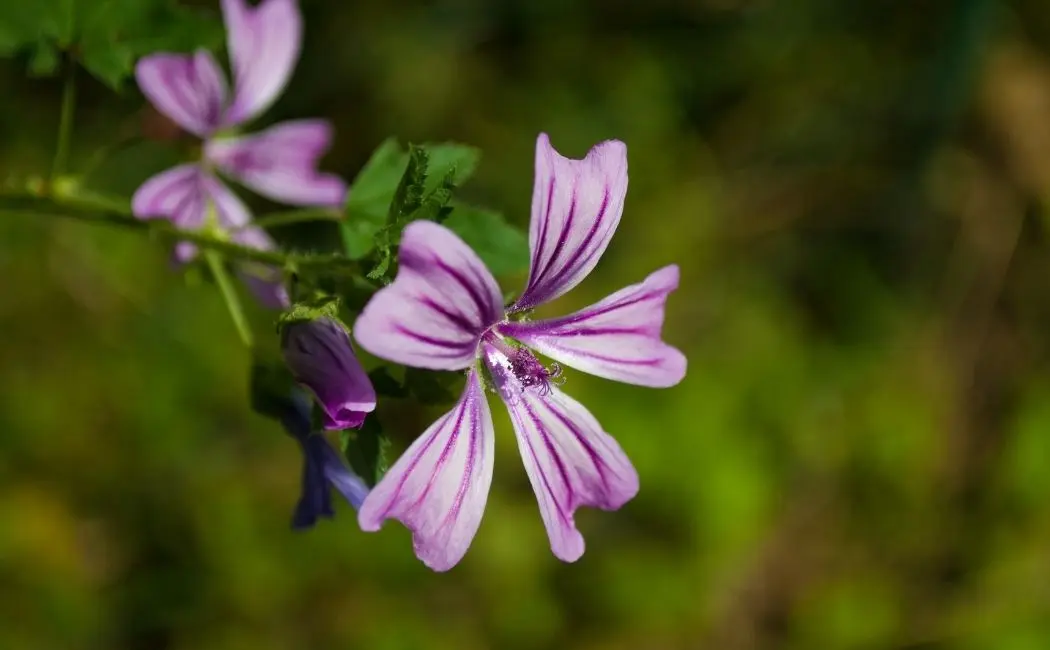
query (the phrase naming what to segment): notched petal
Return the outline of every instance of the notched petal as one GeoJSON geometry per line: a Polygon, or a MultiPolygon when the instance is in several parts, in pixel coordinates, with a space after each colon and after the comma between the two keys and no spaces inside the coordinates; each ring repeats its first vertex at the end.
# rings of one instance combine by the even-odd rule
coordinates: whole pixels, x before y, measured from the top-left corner
{"type": "Polygon", "coordinates": [[[146,56],[138,61],[135,68],[136,81],[141,90],[155,108],[187,131],[201,137],[206,137],[219,126],[227,98],[227,87],[221,69],[208,51],[200,50],[193,55],[163,53],[146,56]]]}
{"type": "Polygon", "coordinates": [[[511,310],[525,310],[563,295],[582,281],[595,266],[607,247],[620,221],[627,189],[627,169],[626,146],[620,141],[607,141],[594,146],[583,160],[575,160],[563,157],[552,147],[546,134],[541,134],[537,140],[535,180],[530,228],[531,263],[529,279],[526,288],[511,310]]]}
{"type": "Polygon", "coordinates": [[[649,275],[643,282],[624,288],[599,302],[567,316],[544,320],[501,323],[497,328],[500,333],[518,340],[560,363],[600,377],[643,386],[666,387],[677,384],[685,375],[687,364],[685,356],[678,350],[661,340],[667,296],[678,287],[679,274],[678,267],[672,264],[649,275]]]}
{"type": "Polygon", "coordinates": [[[300,54],[302,39],[302,20],[296,0],[266,0],[253,7],[245,0],[222,0],[222,7],[227,33],[227,43],[234,75],[234,98],[224,118],[225,125],[238,125],[257,116],[270,107],[286,86],[300,54]]]}
{"type": "Polygon", "coordinates": [[[491,274],[474,252],[447,228],[429,221],[416,221],[405,227],[400,245],[398,274],[392,284],[376,293],[364,309],[354,327],[354,336],[363,348],[376,356],[413,367],[450,370],[464,369],[474,362],[480,335],[503,317],[499,288],[491,274]]]}
{"type": "Polygon", "coordinates": [[[596,507],[605,510],[616,510],[636,495],[639,488],[638,476],[626,455],[616,441],[604,431],[591,413],[578,402],[555,387],[548,394],[542,395],[534,391],[523,391],[518,399],[507,403],[527,474],[536,494],[553,553],[562,561],[573,562],[584,553],[584,539],[575,526],[574,513],[581,506],[596,507]]]}
{"type": "Polygon", "coordinates": [[[471,372],[459,403],[430,427],[410,446],[365,499],[359,512],[359,524],[364,531],[377,531],[387,518],[400,520],[412,532],[415,554],[434,571],[445,571],[457,564],[466,552],[479,527],[491,483],[493,467],[493,428],[491,414],[476,372],[471,372]]]}

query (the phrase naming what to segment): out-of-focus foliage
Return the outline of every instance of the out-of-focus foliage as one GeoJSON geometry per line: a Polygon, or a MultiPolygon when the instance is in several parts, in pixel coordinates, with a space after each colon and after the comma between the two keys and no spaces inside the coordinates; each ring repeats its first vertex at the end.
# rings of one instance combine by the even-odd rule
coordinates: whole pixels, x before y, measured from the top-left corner
{"type": "Polygon", "coordinates": [[[59,70],[63,54],[84,67],[97,78],[115,89],[120,89],[125,78],[130,75],[136,58],[155,51],[190,51],[199,47],[213,47],[221,43],[221,31],[212,13],[186,7],[172,0],[34,0],[30,2],[5,2],[0,8],[0,56],[23,51],[29,59],[28,71],[35,76],[52,76],[59,70]]]}
{"type": "MultiPolygon", "coordinates": [[[[248,353],[238,344],[217,292],[172,273],[164,250],[131,234],[58,221],[0,220],[0,639],[1,648],[289,648],[610,649],[663,648],[1043,650],[1050,646],[1050,242],[1045,214],[1050,183],[1050,6],[1038,0],[839,1],[709,0],[651,2],[303,0],[308,41],[297,75],[268,120],[317,115],[334,119],[338,136],[327,165],[352,180],[388,134],[404,142],[466,142],[485,156],[456,200],[493,206],[521,226],[528,220],[535,135],[545,130],[565,155],[581,156],[595,141],[616,136],[628,143],[631,183],[621,229],[593,276],[550,310],[564,314],[674,261],[682,266],[682,285],[669,304],[665,336],[690,357],[690,375],[675,389],[652,392],[569,373],[566,389],[586,404],[633,458],[643,481],[640,495],[618,513],[580,512],[589,550],[578,564],[553,559],[506,420],[498,404],[496,477],[479,535],[460,567],[434,575],[413,558],[407,531],[391,524],[378,534],[361,534],[350,511],[302,536],[287,529],[300,478],[296,442],[248,408],[248,353]]],[[[26,79],[24,59],[0,65],[0,170],[45,170],[52,155],[61,81],[26,79]]],[[[81,76],[72,167],[85,164],[99,147],[138,134],[151,119],[140,98],[81,76]]],[[[412,401],[386,395],[377,413],[398,451],[436,415],[412,401]]],[[[296,248],[342,246],[336,226],[318,223],[280,233],[296,248]]],[[[108,170],[104,183],[131,189],[149,175],[145,159],[108,170]]],[[[519,288],[522,274],[505,267],[503,290],[519,288]]],[[[260,336],[273,331],[267,314],[257,312],[260,336]]]]}

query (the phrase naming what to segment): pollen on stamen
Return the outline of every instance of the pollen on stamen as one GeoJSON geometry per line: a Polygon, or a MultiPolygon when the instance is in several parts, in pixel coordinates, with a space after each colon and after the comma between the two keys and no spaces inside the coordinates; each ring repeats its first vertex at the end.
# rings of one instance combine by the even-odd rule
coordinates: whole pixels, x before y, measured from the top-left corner
{"type": "Polygon", "coordinates": [[[531,387],[537,387],[538,394],[545,396],[551,394],[551,385],[560,386],[564,384],[565,378],[562,374],[562,369],[556,362],[549,368],[544,367],[528,349],[520,348],[509,358],[511,370],[518,381],[523,392],[531,387]]]}

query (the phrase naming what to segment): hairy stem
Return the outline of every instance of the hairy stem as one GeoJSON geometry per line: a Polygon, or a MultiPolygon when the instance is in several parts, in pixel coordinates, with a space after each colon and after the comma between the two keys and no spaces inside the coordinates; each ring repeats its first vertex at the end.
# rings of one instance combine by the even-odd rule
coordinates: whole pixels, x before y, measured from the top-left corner
{"type": "Polygon", "coordinates": [[[39,218],[44,217],[68,219],[121,227],[142,232],[150,236],[172,241],[184,241],[192,243],[205,250],[215,251],[230,260],[249,261],[275,266],[287,272],[309,273],[321,271],[360,275],[361,269],[358,263],[341,255],[300,253],[249,248],[206,232],[180,230],[164,219],[142,220],[133,217],[125,206],[97,198],[53,198],[22,194],[0,196],[0,214],[16,217],[39,218]]]}

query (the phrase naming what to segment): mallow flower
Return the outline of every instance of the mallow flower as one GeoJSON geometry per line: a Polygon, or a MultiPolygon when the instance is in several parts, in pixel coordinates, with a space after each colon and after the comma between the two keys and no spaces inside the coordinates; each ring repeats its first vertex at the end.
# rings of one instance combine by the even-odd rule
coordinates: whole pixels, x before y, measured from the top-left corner
{"type": "Polygon", "coordinates": [[[368,492],[368,488],[363,481],[346,466],[338,453],[321,434],[312,432],[311,401],[309,396],[303,389],[293,388],[285,411],[281,416],[282,423],[287,432],[298,441],[303,453],[302,492],[293,514],[292,527],[299,530],[311,528],[320,517],[332,518],[335,514],[329,485],[337,489],[355,509],[359,508],[368,492]]]}
{"type": "Polygon", "coordinates": [[[376,394],[369,378],[354,353],[348,333],[340,322],[328,316],[292,322],[283,326],[281,332],[283,357],[287,366],[296,380],[313,394],[323,411],[325,429],[332,430],[360,427],[376,406],[376,394]]]}
{"type": "Polygon", "coordinates": [[[358,512],[362,530],[377,531],[387,518],[398,519],[412,531],[415,554],[433,570],[448,570],[463,557],[479,526],[493,473],[493,425],[484,386],[497,392],[508,409],[527,474],[536,494],[553,553],[563,561],[576,561],[584,551],[584,540],[574,524],[574,510],[583,505],[614,511],[637,494],[639,477],[622,449],[584,406],[561,391],[561,364],[602,377],[643,386],[666,387],[679,383],[686,371],[685,355],[660,340],[666,298],[678,286],[679,268],[670,265],[586,308],[564,317],[529,321],[527,312],[568,292],[588,275],[604,252],[620,220],[627,187],[626,146],[613,140],[596,145],[582,161],[561,157],[542,133],[537,141],[535,181],[530,230],[531,265],[528,283],[519,298],[505,309],[496,280],[474,252],[445,226],[419,220],[404,228],[399,253],[399,270],[393,283],[378,292],[365,307],[353,330],[362,348],[390,361],[420,368],[467,371],[466,385],[457,405],[437,420],[410,446],[367,497],[358,512]],[[556,362],[545,366],[532,351],[541,353],[556,362]]]}
{"type": "MultiPolygon", "coordinates": [[[[137,218],[165,218],[180,228],[195,230],[210,226],[228,231],[231,238],[242,245],[260,249],[273,249],[274,243],[262,229],[250,226],[252,218],[247,206],[220,180],[219,173],[234,179],[269,199],[295,205],[340,206],[346,195],[346,183],[337,176],[317,171],[318,160],[330,146],[333,131],[327,121],[312,119],[285,121],[252,135],[236,135],[235,130],[268,109],[286,86],[301,50],[302,21],[296,0],[266,0],[253,7],[244,0],[221,0],[233,79],[233,92],[229,91],[223,70],[206,49],[193,54],[159,53],[142,58],[136,65],[135,76],[140,89],[158,111],[203,141],[201,161],[171,168],[147,180],[134,195],[131,206],[137,218]]],[[[276,274],[257,269],[248,283],[262,301],[274,307],[288,306],[288,299],[276,274]]],[[[182,263],[193,258],[198,251],[185,241],[176,247],[176,259],[182,263]]]]}

